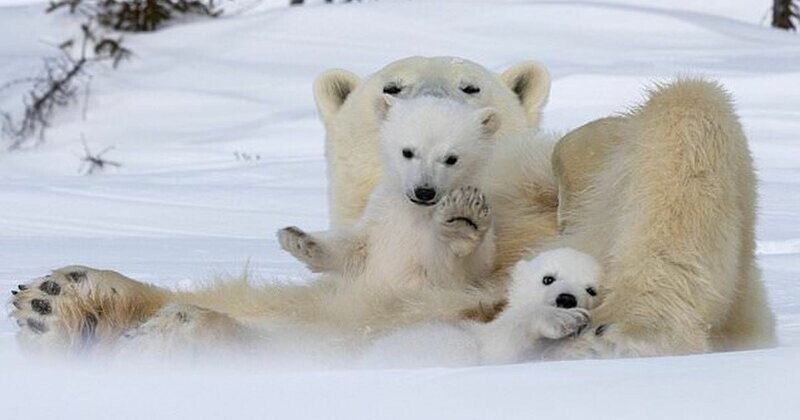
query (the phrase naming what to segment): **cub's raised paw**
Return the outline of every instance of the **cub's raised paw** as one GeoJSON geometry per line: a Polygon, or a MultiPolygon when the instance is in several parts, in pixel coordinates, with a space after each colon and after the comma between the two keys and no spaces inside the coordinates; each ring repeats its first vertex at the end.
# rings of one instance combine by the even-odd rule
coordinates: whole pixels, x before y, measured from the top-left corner
{"type": "MultiPolygon", "coordinates": [[[[14,308],[10,315],[20,328],[17,335],[19,343],[26,349],[57,353],[61,354],[88,349],[97,341],[99,335],[106,337],[113,336],[115,329],[127,328],[125,320],[118,311],[121,307],[131,303],[125,296],[131,294],[132,288],[123,282],[137,283],[113,272],[96,270],[80,266],[70,266],[54,271],[50,274],[25,284],[20,284],[16,290],[12,290],[12,304],[14,308]]],[[[126,307],[126,314],[136,317],[139,312],[148,307],[146,289],[139,294],[143,302],[136,307],[126,307]]],[[[150,287],[141,284],[142,289],[150,287]]]]}
{"type": "Polygon", "coordinates": [[[440,233],[443,239],[448,242],[455,253],[462,256],[470,253],[483,238],[491,223],[491,210],[483,194],[476,187],[460,187],[443,198],[438,205],[434,216],[439,225],[440,233]]]}
{"type": "Polygon", "coordinates": [[[322,260],[326,256],[321,246],[313,237],[297,227],[291,226],[282,229],[277,232],[278,239],[280,244],[283,249],[291,254],[300,261],[304,263],[313,271],[319,271],[322,266],[322,260]]]}
{"type": "Polygon", "coordinates": [[[539,328],[539,333],[546,338],[556,340],[580,333],[585,327],[589,325],[590,319],[589,312],[582,308],[576,308],[566,309],[553,307],[542,313],[541,317],[537,321],[539,328]]]}

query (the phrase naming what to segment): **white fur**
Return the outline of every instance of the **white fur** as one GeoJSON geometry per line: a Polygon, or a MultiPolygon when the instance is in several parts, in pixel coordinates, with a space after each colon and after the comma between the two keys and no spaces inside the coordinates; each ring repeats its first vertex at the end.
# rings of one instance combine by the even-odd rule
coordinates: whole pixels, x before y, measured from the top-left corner
{"type": "Polygon", "coordinates": [[[400,99],[420,97],[439,97],[461,102],[475,109],[490,107],[496,110],[502,122],[494,137],[499,140],[522,134],[527,135],[538,128],[541,111],[547,101],[550,90],[550,76],[542,64],[532,61],[520,62],[499,75],[469,60],[446,57],[409,57],[391,63],[375,73],[362,78],[346,70],[329,70],[315,80],[314,93],[320,117],[325,124],[330,206],[330,219],[333,226],[353,225],[360,218],[366,206],[367,198],[382,177],[382,163],[379,157],[378,127],[381,119],[373,105],[388,85],[402,88],[396,95],[400,99]],[[468,94],[462,90],[468,84],[480,89],[478,93],[468,94]]]}
{"type": "MultiPolygon", "coordinates": [[[[326,129],[332,225],[351,226],[362,218],[368,198],[385,173],[379,148],[377,101],[387,84],[400,82],[405,87],[398,97],[442,96],[478,109],[489,106],[497,110],[501,127],[492,137],[498,144],[488,165],[491,177],[482,186],[492,206],[491,227],[496,234],[495,275],[474,288],[457,275],[448,288],[429,282],[438,275],[423,270],[429,260],[415,261],[410,256],[426,256],[417,239],[424,228],[400,219],[396,226],[368,232],[384,249],[403,250],[398,256],[386,251],[380,259],[393,271],[365,274],[357,264],[375,244],[359,241],[336,241],[350,236],[317,237],[294,235],[289,243],[312,270],[335,272],[301,285],[273,284],[253,285],[243,281],[220,282],[198,291],[177,292],[150,286],[111,271],[69,266],[29,282],[14,295],[12,317],[19,323],[22,344],[53,350],[112,347],[123,332],[157,315],[167,303],[184,303],[204,308],[248,326],[299,328],[310,326],[371,338],[416,323],[488,318],[504,290],[507,270],[529,251],[568,246],[588,252],[603,262],[603,303],[591,313],[594,321],[611,326],[602,334],[583,334],[552,354],[557,358],[667,355],[764,347],[775,343],[774,321],[755,260],[755,179],[747,142],[727,94],[718,84],[689,79],[658,86],[649,93],[647,101],[623,116],[595,121],[569,134],[554,147],[535,138],[539,113],[549,90],[549,77],[540,65],[525,62],[499,75],[476,64],[460,60],[415,57],[398,61],[363,79],[341,70],[324,73],[315,84],[315,94],[326,129]],[[320,243],[354,259],[326,259],[320,243]],[[458,89],[462,82],[477,84],[482,92],[472,96],[458,89]],[[62,293],[50,296],[41,286],[52,281],[60,285],[62,293]],[[34,299],[48,302],[53,312],[45,314],[33,306],[34,299]],[[559,228],[563,234],[552,244],[559,228]]],[[[475,241],[464,229],[448,232],[450,248],[465,253],[475,241]]]]}
{"type": "Polygon", "coordinates": [[[407,100],[381,99],[377,105],[384,114],[380,141],[385,177],[370,196],[365,214],[353,227],[339,228],[324,232],[308,234],[296,228],[286,228],[279,232],[280,244],[314,271],[332,273],[351,283],[353,287],[373,290],[416,289],[429,287],[461,289],[469,285],[476,285],[490,274],[494,252],[489,209],[482,194],[474,187],[481,184],[484,168],[489,160],[493,133],[497,128],[496,114],[490,109],[476,110],[459,102],[428,97],[407,100]],[[435,197],[424,206],[415,201],[415,189],[421,187],[435,190],[435,197]],[[446,164],[447,157],[457,157],[456,164],[446,164]],[[404,157],[403,150],[414,152],[412,157],[404,157]]]}
{"type": "Polygon", "coordinates": [[[544,348],[549,344],[576,334],[589,324],[588,311],[598,304],[596,293],[601,273],[600,264],[589,255],[570,248],[560,248],[542,253],[530,260],[520,262],[513,268],[507,308],[496,320],[486,324],[472,322],[450,323],[430,323],[415,327],[404,329],[377,340],[362,358],[362,364],[369,367],[380,366],[404,367],[457,366],[476,364],[496,364],[520,362],[537,359],[544,348]],[[576,297],[576,306],[572,308],[557,307],[557,296],[568,294],[576,297]],[[547,286],[542,280],[548,275],[556,280],[547,286]]]}

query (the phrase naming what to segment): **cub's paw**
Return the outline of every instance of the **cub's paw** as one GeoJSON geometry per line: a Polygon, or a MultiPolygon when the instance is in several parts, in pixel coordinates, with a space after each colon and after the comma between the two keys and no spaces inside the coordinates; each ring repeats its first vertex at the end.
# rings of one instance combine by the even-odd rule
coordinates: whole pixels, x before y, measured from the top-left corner
{"type": "Polygon", "coordinates": [[[294,226],[290,226],[279,230],[277,233],[279,243],[283,249],[308,266],[311,271],[316,272],[321,271],[324,265],[323,261],[325,257],[325,253],[322,247],[313,237],[302,230],[294,226]]]}
{"type": "Polygon", "coordinates": [[[85,304],[91,294],[95,293],[95,271],[86,267],[73,266],[59,269],[44,277],[38,278],[26,284],[20,284],[17,290],[12,290],[12,302],[14,309],[10,314],[19,327],[18,338],[22,346],[46,349],[61,349],[68,348],[75,349],[89,344],[93,341],[99,314],[92,310],[85,304]]]}
{"type": "Polygon", "coordinates": [[[539,333],[544,337],[549,339],[556,340],[570,336],[579,334],[585,327],[589,325],[590,319],[589,312],[582,308],[577,308],[565,309],[552,307],[542,313],[541,317],[537,321],[539,333]]]}
{"type": "Polygon", "coordinates": [[[491,223],[491,210],[483,194],[476,187],[459,187],[441,200],[437,207],[434,217],[439,226],[441,237],[449,243],[451,248],[457,255],[462,256],[470,254],[483,238],[491,223]]]}
{"type": "Polygon", "coordinates": [[[697,347],[693,348],[680,341],[681,333],[677,333],[678,337],[665,334],[663,330],[643,336],[626,333],[622,324],[601,324],[584,329],[581,333],[567,340],[560,341],[545,354],[543,358],[554,360],[603,358],[649,357],[693,353],[700,353],[710,351],[708,347],[697,347]]]}

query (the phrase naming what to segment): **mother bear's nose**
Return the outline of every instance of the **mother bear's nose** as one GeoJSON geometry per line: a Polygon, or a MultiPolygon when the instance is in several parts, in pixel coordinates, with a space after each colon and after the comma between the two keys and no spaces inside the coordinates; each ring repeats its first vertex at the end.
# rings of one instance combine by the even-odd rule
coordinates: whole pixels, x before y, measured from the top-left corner
{"type": "Polygon", "coordinates": [[[568,309],[573,308],[577,306],[577,300],[575,296],[571,294],[564,293],[557,295],[556,302],[556,306],[560,308],[568,309]]]}

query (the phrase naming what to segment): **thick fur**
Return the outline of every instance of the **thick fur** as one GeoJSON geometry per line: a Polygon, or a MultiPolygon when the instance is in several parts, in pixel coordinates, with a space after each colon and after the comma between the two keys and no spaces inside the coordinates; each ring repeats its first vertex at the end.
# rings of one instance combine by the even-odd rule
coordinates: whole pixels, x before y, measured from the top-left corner
{"type": "Polygon", "coordinates": [[[605,272],[600,284],[604,302],[591,316],[600,328],[554,348],[551,358],[676,354],[770,346],[775,342],[773,320],[754,257],[755,179],[747,143],[727,95],[717,84],[696,80],[682,80],[652,89],[645,104],[628,114],[582,127],[559,143],[551,164],[552,143],[533,140],[538,111],[547,96],[538,66],[526,64],[501,78],[477,65],[458,60],[414,58],[399,61],[362,81],[350,73],[336,71],[322,75],[314,86],[320,113],[326,125],[333,225],[349,226],[361,216],[368,197],[382,172],[377,137],[377,112],[370,106],[388,81],[404,81],[410,87],[405,94],[425,94],[459,99],[477,109],[489,105],[496,109],[504,127],[495,134],[497,146],[488,167],[494,181],[483,186],[493,212],[496,247],[495,277],[478,288],[402,290],[378,295],[367,289],[346,289],[326,276],[307,285],[251,285],[244,281],[222,282],[198,292],[178,293],[148,286],[113,272],[80,268],[87,280],[81,287],[69,287],[71,268],[56,270],[51,277],[35,280],[14,296],[20,341],[55,351],[82,346],[94,333],[93,343],[111,343],[129,328],[140,324],[169,303],[191,304],[224,314],[245,325],[289,327],[317,323],[343,327],[358,333],[384,331],[412,323],[470,317],[492,320],[504,292],[503,272],[529,251],[535,253],[550,247],[570,246],[598,258],[605,272]],[[466,74],[473,77],[487,97],[464,97],[456,88],[466,74]],[[48,279],[59,283],[59,294],[52,295],[53,287],[40,288],[48,279]],[[519,84],[520,73],[533,83],[519,84]],[[557,195],[565,198],[557,214],[557,195]],[[564,236],[554,241],[558,228],[564,236]]]}
{"type": "Polygon", "coordinates": [[[696,79],[683,79],[671,84],[655,86],[644,105],[619,118],[594,122],[566,137],[564,146],[556,149],[561,195],[572,197],[560,208],[563,235],[553,246],[571,246],[585,251],[604,262],[606,274],[602,283],[604,301],[591,316],[597,324],[607,324],[599,334],[587,334],[556,352],[555,357],[614,356],[650,356],[762,347],[774,344],[774,324],[754,257],[755,177],[748,147],[729,98],[719,85],[696,79]]]}
{"type": "Polygon", "coordinates": [[[531,260],[519,262],[512,271],[507,307],[496,320],[486,324],[472,324],[472,332],[477,335],[480,345],[482,363],[512,363],[539,358],[543,348],[580,331],[587,326],[589,319],[589,310],[593,309],[600,300],[597,294],[602,269],[597,261],[587,254],[568,248],[560,248],[541,253],[531,260]]]}
{"type": "Polygon", "coordinates": [[[370,196],[365,212],[354,226],[334,228],[326,232],[307,233],[295,227],[284,228],[277,234],[282,247],[313,270],[331,276],[344,287],[361,288],[376,296],[393,294],[395,290],[418,290],[432,287],[457,291],[480,286],[491,273],[494,256],[494,238],[490,209],[478,186],[482,185],[493,142],[492,137],[500,125],[495,111],[490,108],[476,110],[462,103],[446,99],[426,97],[398,101],[388,96],[379,100],[383,122],[380,131],[381,153],[385,175],[370,196]]]}
{"type": "Polygon", "coordinates": [[[493,206],[498,250],[497,269],[503,270],[521,258],[526,247],[552,237],[556,231],[557,192],[553,183],[549,160],[552,144],[536,140],[541,110],[548,99],[550,88],[550,76],[541,64],[531,61],[519,63],[498,75],[475,63],[463,59],[446,57],[411,57],[394,62],[375,73],[362,79],[347,71],[333,70],[320,75],[313,86],[319,112],[326,129],[326,154],[328,165],[330,217],[332,226],[350,226],[360,219],[371,192],[380,181],[383,172],[378,145],[378,123],[380,118],[373,104],[386,88],[399,88],[398,98],[425,96],[444,97],[463,102],[475,108],[490,107],[496,110],[502,124],[494,137],[500,140],[490,170],[498,181],[485,191],[493,206]],[[463,91],[469,86],[479,88],[480,92],[468,94],[463,91]],[[505,183],[506,175],[510,175],[517,183],[505,183]]]}
{"type": "Polygon", "coordinates": [[[511,272],[508,305],[498,318],[488,323],[469,321],[454,323],[429,323],[404,329],[377,340],[362,357],[362,364],[369,366],[415,367],[515,363],[539,359],[543,351],[559,341],[577,333],[589,324],[589,312],[599,301],[597,290],[601,269],[597,261],[588,255],[566,247],[541,253],[533,259],[519,262],[511,272]]]}

